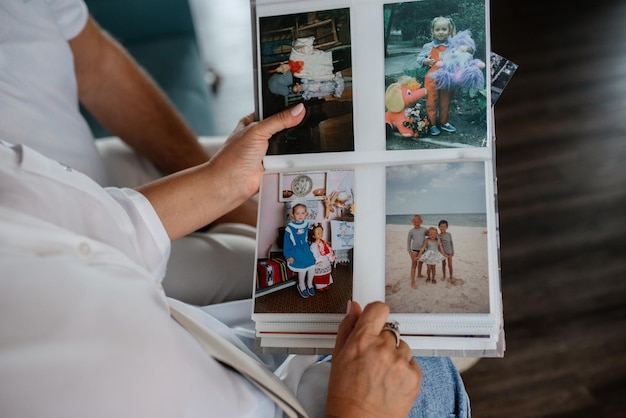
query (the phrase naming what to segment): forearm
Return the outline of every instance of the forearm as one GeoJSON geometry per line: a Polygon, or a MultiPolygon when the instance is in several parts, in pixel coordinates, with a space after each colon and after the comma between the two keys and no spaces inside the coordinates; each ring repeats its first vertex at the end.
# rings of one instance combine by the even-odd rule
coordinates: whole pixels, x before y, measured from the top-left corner
{"type": "Polygon", "coordinates": [[[120,137],[139,153],[147,158],[164,173],[172,173],[201,163],[208,160],[208,156],[201,147],[195,135],[176,111],[167,98],[152,80],[116,42],[106,35],[90,20],[82,33],[70,43],[76,57],[76,70],[79,89],[79,97],[84,106],[113,134],[120,137]],[[99,52],[94,57],[89,49],[99,52]],[[82,45],[81,41],[90,42],[82,45]]]}
{"type": "Polygon", "coordinates": [[[301,122],[305,115],[304,106],[300,104],[292,108],[276,114],[260,122],[253,122],[253,114],[249,115],[242,119],[236,128],[213,158],[208,162],[162,178],[136,189],[149,200],[160,218],[170,238],[175,240],[208,224],[239,205],[259,190],[263,170],[262,159],[266,154],[270,137],[281,130],[295,126],[301,122]]]}
{"type": "Polygon", "coordinates": [[[294,256],[294,250],[293,252],[294,247],[289,238],[285,234],[285,238],[283,242],[283,254],[286,259],[293,258],[294,256]]]}
{"type": "Polygon", "coordinates": [[[171,240],[175,240],[212,222],[242,203],[256,191],[250,186],[231,178],[228,171],[211,162],[184,170],[142,186],[136,189],[150,201],[164,226],[171,240]]]}
{"type": "Polygon", "coordinates": [[[421,67],[424,66],[424,60],[427,59],[430,53],[431,47],[428,43],[422,47],[422,48],[418,54],[418,55],[416,59],[417,65],[421,67]]]}
{"type": "Polygon", "coordinates": [[[149,200],[160,218],[171,240],[181,237],[211,222],[241,204],[259,190],[263,169],[262,160],[267,151],[269,138],[277,132],[295,126],[303,120],[305,114],[303,105],[299,104],[292,108],[279,113],[259,122],[253,122],[253,114],[242,119],[237,127],[214,157],[208,162],[162,178],[137,189],[141,193],[149,200]]]}

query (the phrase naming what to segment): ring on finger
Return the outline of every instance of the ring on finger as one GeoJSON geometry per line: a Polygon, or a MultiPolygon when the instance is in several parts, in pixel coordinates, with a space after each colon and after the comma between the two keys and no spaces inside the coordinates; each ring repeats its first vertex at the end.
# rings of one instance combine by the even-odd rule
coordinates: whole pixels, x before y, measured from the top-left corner
{"type": "Polygon", "coordinates": [[[400,343],[400,336],[399,325],[398,321],[394,320],[389,321],[385,323],[385,324],[381,332],[384,331],[389,331],[393,333],[396,339],[396,348],[399,347],[400,343]]]}

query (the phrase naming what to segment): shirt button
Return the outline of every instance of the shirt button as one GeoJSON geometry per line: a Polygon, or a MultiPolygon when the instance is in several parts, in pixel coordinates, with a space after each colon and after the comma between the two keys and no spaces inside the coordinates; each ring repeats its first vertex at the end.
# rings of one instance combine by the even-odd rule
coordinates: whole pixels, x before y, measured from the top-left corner
{"type": "Polygon", "coordinates": [[[80,253],[80,254],[85,255],[85,256],[90,254],[91,252],[91,248],[89,244],[84,242],[83,242],[79,244],[78,249],[80,253]]]}

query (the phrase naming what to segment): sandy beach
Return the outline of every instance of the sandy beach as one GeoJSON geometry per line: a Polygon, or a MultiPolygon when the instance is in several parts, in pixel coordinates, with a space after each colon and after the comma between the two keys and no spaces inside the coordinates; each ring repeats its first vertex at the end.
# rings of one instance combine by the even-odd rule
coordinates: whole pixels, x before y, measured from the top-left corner
{"type": "Polygon", "coordinates": [[[442,267],[439,263],[436,268],[436,283],[426,283],[426,267],[424,263],[422,270],[424,277],[416,279],[418,289],[413,289],[410,284],[410,273],[411,261],[406,248],[407,235],[412,225],[386,225],[386,301],[394,313],[489,313],[489,303],[487,238],[486,229],[481,227],[465,227],[450,225],[448,232],[452,235],[455,253],[453,259],[453,279],[452,284],[447,273],[445,282],[442,279],[442,267]]]}

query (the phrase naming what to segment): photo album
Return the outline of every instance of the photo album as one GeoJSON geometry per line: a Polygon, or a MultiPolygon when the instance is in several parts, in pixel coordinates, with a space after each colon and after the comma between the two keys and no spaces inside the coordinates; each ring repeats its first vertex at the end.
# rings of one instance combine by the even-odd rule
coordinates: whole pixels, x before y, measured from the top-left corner
{"type": "Polygon", "coordinates": [[[401,335],[417,355],[484,357],[501,357],[505,351],[500,280],[493,104],[516,66],[490,52],[488,4],[485,0],[448,1],[432,0],[393,2],[384,0],[258,0],[251,2],[257,115],[260,120],[300,102],[307,108],[302,124],[271,137],[258,199],[259,203],[253,313],[259,353],[331,353],[349,299],[362,305],[381,300],[390,306],[390,319],[398,321],[401,335]],[[498,87],[494,88],[495,72],[499,75],[498,87]]]}

